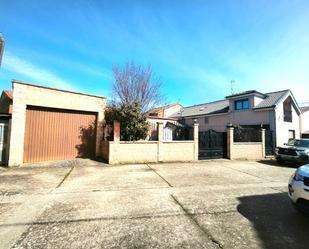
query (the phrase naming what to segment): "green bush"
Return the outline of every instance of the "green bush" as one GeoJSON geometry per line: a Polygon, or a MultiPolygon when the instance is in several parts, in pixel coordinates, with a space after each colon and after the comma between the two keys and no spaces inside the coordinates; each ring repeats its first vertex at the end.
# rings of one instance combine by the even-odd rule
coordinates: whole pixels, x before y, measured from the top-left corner
{"type": "Polygon", "coordinates": [[[149,124],[145,116],[142,112],[141,107],[139,103],[134,102],[133,104],[129,104],[118,106],[114,104],[108,107],[105,112],[105,119],[107,125],[113,125],[113,121],[120,121],[120,140],[125,141],[132,141],[143,140],[147,138],[149,124]]]}

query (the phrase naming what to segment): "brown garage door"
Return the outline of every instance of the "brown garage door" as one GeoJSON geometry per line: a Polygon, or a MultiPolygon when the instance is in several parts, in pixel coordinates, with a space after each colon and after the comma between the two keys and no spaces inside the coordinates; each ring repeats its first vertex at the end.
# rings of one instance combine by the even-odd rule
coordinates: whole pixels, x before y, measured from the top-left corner
{"type": "Polygon", "coordinates": [[[26,125],[24,147],[24,162],[34,162],[52,160],[70,159],[78,157],[90,158],[95,156],[96,132],[96,113],[92,113],[79,111],[75,111],[38,107],[28,106],[26,112],[26,125]]]}

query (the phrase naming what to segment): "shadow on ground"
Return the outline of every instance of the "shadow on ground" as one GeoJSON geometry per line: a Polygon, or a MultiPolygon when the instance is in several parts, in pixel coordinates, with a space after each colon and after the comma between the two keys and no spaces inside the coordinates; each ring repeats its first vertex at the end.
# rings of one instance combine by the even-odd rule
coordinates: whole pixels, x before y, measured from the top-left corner
{"type": "Polygon", "coordinates": [[[241,214],[253,223],[255,229],[265,248],[268,249],[281,248],[279,249],[288,248],[308,248],[309,242],[309,217],[302,214],[295,210],[291,204],[286,193],[279,193],[273,194],[251,196],[239,197],[240,203],[237,208],[240,214],[241,214]]]}
{"type": "Polygon", "coordinates": [[[295,168],[299,168],[297,167],[302,166],[302,164],[290,162],[280,163],[280,164],[275,160],[261,160],[257,161],[257,162],[265,165],[281,167],[295,168]]]}
{"type": "Polygon", "coordinates": [[[95,157],[95,153],[96,139],[95,140],[96,134],[96,124],[95,122],[91,122],[88,126],[82,126],[78,129],[80,129],[80,133],[79,138],[81,143],[75,146],[77,150],[78,154],[77,158],[93,158],[95,157]]]}

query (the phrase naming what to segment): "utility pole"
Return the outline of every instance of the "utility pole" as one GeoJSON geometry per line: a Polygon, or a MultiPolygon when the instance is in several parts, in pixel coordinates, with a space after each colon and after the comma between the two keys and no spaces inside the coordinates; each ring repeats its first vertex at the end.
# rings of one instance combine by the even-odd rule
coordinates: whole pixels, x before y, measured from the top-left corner
{"type": "Polygon", "coordinates": [[[5,44],[4,39],[2,33],[0,33],[0,67],[1,65],[2,59],[4,48],[4,42],[5,44]]]}

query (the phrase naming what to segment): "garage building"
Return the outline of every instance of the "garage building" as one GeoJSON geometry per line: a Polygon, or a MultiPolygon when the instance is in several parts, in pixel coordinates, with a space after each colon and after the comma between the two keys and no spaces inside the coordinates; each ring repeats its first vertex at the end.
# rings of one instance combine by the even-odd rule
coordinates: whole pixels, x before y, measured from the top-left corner
{"type": "Polygon", "coordinates": [[[102,123],[104,119],[104,111],[106,104],[106,100],[104,97],[62,90],[30,84],[14,80],[12,83],[13,91],[4,91],[0,99],[1,117],[1,123],[7,124],[6,134],[3,134],[3,138],[2,163],[7,162],[9,166],[19,165],[25,163],[29,163],[52,160],[72,159],[77,157],[86,158],[101,157],[101,144],[103,132],[102,127],[102,123]]]}

